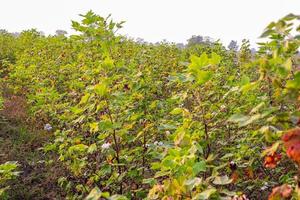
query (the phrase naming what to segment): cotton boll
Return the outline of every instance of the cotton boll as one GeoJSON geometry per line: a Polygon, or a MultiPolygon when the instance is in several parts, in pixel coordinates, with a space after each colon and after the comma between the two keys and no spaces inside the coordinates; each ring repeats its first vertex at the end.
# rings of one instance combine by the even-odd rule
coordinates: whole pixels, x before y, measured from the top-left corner
{"type": "Polygon", "coordinates": [[[109,142],[102,144],[101,148],[104,149],[108,149],[111,145],[111,143],[107,143],[109,142]]]}
{"type": "Polygon", "coordinates": [[[45,124],[44,129],[46,131],[51,131],[52,130],[52,126],[49,124],[45,124]]]}

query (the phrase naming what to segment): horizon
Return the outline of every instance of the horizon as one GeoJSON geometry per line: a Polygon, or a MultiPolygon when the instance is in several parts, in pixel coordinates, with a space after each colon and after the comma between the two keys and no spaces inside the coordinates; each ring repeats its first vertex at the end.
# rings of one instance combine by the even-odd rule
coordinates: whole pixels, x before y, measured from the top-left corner
{"type": "Polygon", "coordinates": [[[187,3],[179,0],[173,1],[167,0],[162,2],[155,0],[150,2],[133,0],[125,2],[118,0],[86,0],[83,5],[81,0],[70,1],[68,0],[62,2],[57,0],[40,2],[36,0],[30,0],[25,2],[21,2],[17,0],[12,0],[3,4],[0,9],[0,29],[4,29],[10,32],[20,32],[25,30],[34,29],[43,32],[47,35],[54,35],[56,30],[64,30],[73,35],[75,32],[71,27],[71,20],[77,21],[81,19],[80,14],[84,14],[90,10],[104,17],[111,14],[114,21],[126,21],[123,27],[118,33],[130,38],[136,39],[140,38],[147,42],[152,43],[160,42],[165,40],[171,43],[181,43],[186,44],[188,39],[194,35],[197,36],[209,37],[215,40],[220,40],[224,46],[227,46],[231,40],[237,41],[240,46],[242,39],[248,39],[252,47],[257,47],[257,42],[260,42],[259,36],[261,35],[264,29],[271,21],[275,21],[284,16],[290,13],[298,14],[297,11],[300,11],[300,2],[279,0],[272,1],[268,0],[261,2],[257,0],[245,2],[234,0],[223,2],[219,0],[205,1],[201,1],[191,0],[187,3]],[[12,8],[17,10],[11,13],[12,8]],[[238,20],[235,16],[239,16],[238,20]],[[16,4],[20,6],[15,7],[16,4]]]}

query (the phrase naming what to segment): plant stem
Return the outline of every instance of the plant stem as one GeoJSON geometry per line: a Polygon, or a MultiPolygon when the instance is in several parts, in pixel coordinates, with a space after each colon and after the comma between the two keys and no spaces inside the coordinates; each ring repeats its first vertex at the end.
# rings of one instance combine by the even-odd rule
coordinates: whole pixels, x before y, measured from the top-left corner
{"type": "MultiPolygon", "coordinates": [[[[113,134],[112,134],[115,146],[116,158],[118,165],[118,172],[120,176],[122,172],[122,169],[120,165],[119,166],[120,162],[120,158],[119,154],[120,150],[119,145],[117,140],[116,131],[117,130],[113,129],[113,134]]],[[[112,117],[111,111],[109,107],[109,104],[106,98],[107,109],[107,113],[109,117],[112,124],[114,124],[114,121],[112,117]]],[[[122,195],[123,190],[122,187],[122,181],[120,184],[120,192],[122,195]]]]}

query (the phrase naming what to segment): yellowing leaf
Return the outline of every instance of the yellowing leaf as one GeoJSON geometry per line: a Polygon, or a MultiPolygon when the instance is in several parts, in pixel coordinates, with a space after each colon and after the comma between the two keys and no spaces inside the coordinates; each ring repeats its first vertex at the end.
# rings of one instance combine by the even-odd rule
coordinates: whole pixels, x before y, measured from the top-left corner
{"type": "Polygon", "coordinates": [[[95,189],[92,189],[88,196],[84,199],[86,200],[99,200],[101,198],[102,194],[101,190],[97,187],[93,188],[95,189]]]}
{"type": "Polygon", "coordinates": [[[214,182],[213,180],[213,184],[218,185],[226,185],[231,183],[232,181],[232,179],[231,179],[226,175],[222,176],[219,176],[215,177],[214,182]]]}
{"type": "Polygon", "coordinates": [[[99,95],[101,97],[106,96],[108,92],[108,88],[106,84],[104,83],[100,83],[96,85],[95,84],[94,89],[95,93],[99,95]]]}
{"type": "Polygon", "coordinates": [[[292,67],[292,61],[290,57],[289,60],[288,58],[284,64],[285,69],[289,72],[291,71],[292,67]]]}
{"type": "Polygon", "coordinates": [[[278,142],[275,142],[272,146],[268,148],[263,151],[262,156],[264,156],[270,154],[274,154],[277,150],[280,144],[279,140],[278,142]]]}
{"type": "Polygon", "coordinates": [[[176,145],[179,145],[183,139],[186,133],[185,130],[181,129],[182,130],[179,130],[176,134],[174,141],[175,146],[176,145]]]}
{"type": "Polygon", "coordinates": [[[79,103],[79,104],[83,104],[87,103],[88,100],[90,96],[90,94],[88,93],[83,96],[82,97],[80,102],[79,103]]]}
{"type": "Polygon", "coordinates": [[[192,200],[207,200],[211,198],[209,197],[218,191],[214,188],[210,188],[208,189],[207,189],[202,192],[198,194],[194,197],[193,198],[192,200]]]}
{"type": "Polygon", "coordinates": [[[174,108],[170,113],[170,114],[175,115],[181,114],[183,111],[183,109],[181,108],[174,108]]]}
{"type": "Polygon", "coordinates": [[[98,131],[99,131],[99,127],[97,122],[92,122],[94,123],[90,123],[89,127],[90,125],[90,132],[94,133],[98,131]]]}

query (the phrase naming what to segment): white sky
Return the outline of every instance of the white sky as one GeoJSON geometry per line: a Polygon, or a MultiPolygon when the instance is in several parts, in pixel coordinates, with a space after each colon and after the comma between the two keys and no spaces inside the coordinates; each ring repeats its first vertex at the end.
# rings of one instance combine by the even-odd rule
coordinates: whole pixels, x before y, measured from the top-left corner
{"type": "Polygon", "coordinates": [[[0,0],[0,28],[13,32],[20,31],[26,29],[35,28],[48,34],[52,34],[58,29],[62,29],[72,33],[71,28],[71,20],[80,20],[78,14],[83,14],[91,9],[96,13],[106,17],[111,12],[113,19],[120,21],[122,20],[126,21],[121,33],[135,38],[139,37],[151,42],[160,41],[164,39],[173,42],[184,42],[193,35],[209,36],[215,39],[220,39],[226,44],[233,39],[240,42],[243,38],[250,39],[253,45],[257,40],[257,38],[269,22],[279,19],[289,13],[300,14],[300,0],[0,0]]]}

